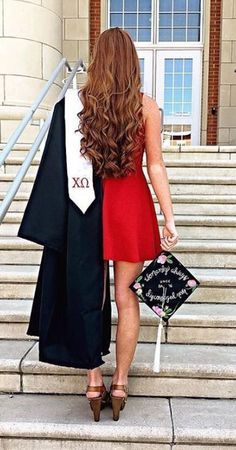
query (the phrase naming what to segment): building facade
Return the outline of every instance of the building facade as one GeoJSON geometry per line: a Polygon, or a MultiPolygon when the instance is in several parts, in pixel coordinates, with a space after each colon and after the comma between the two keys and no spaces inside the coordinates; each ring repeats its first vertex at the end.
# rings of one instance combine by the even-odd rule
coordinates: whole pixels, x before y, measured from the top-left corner
{"type": "MultiPolygon", "coordinates": [[[[0,91],[2,110],[8,111],[13,107],[19,108],[30,105],[63,54],[72,65],[80,57],[88,65],[96,37],[104,30],[110,27],[118,26],[129,32],[135,44],[140,62],[143,92],[155,98],[163,112],[163,144],[202,145],[208,144],[235,145],[236,141],[236,0],[30,0],[0,0],[1,13],[0,31],[1,35],[0,44],[1,55],[0,64],[0,91]]],[[[57,78],[50,93],[42,104],[42,109],[51,107],[53,100],[61,86],[61,77],[57,78]]],[[[1,140],[5,140],[11,128],[9,121],[4,121],[1,130],[1,140]]],[[[78,84],[82,84],[87,74],[78,74],[78,84]]],[[[63,78],[69,75],[64,72],[63,78]]]]}

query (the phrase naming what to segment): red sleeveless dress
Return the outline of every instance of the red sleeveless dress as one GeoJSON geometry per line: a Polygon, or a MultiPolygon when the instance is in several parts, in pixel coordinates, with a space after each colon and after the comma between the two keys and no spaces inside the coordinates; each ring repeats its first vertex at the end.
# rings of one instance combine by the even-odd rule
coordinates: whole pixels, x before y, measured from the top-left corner
{"type": "Polygon", "coordinates": [[[157,218],[151,193],[144,173],[142,169],[142,162],[145,143],[142,141],[135,152],[135,158],[136,172],[132,173],[125,177],[119,178],[110,177],[102,179],[103,197],[102,210],[103,232],[103,260],[118,260],[132,262],[137,262],[154,259],[155,257],[162,249],[160,245],[160,236],[157,218]]]}

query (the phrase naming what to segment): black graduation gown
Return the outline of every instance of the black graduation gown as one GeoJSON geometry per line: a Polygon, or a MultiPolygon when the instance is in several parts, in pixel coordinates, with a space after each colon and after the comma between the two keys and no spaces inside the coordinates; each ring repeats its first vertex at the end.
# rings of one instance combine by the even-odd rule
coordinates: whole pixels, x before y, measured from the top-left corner
{"type": "Polygon", "coordinates": [[[29,324],[27,331],[28,335],[39,336],[39,360],[47,363],[78,368],[92,369],[105,363],[101,356],[110,353],[109,349],[111,338],[111,313],[109,269],[106,278],[106,283],[104,287],[104,263],[102,251],[102,187],[101,178],[93,173],[93,182],[96,197],[84,214],[69,197],[67,183],[65,136],[65,120],[64,115],[65,97],[55,104],[51,121],[43,153],[29,199],[18,232],[17,236],[44,245],[32,306],[29,324]],[[102,300],[105,288],[105,301],[102,300]]]}

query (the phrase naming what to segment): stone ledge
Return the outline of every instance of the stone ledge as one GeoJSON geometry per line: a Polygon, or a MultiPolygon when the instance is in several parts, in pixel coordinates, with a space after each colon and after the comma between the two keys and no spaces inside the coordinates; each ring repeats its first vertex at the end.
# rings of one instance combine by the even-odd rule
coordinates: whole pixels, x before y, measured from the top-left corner
{"type": "Polygon", "coordinates": [[[121,448],[144,449],[149,450],[149,444],[154,444],[156,450],[170,450],[170,445],[177,444],[176,450],[193,449],[192,445],[197,444],[199,449],[209,449],[208,445],[214,445],[214,449],[223,449],[222,444],[230,446],[236,444],[235,416],[236,412],[236,402],[231,400],[198,399],[161,398],[157,400],[149,397],[129,397],[125,408],[120,414],[120,419],[117,423],[112,420],[112,413],[109,407],[101,411],[101,420],[97,423],[93,422],[92,415],[86,398],[75,395],[61,395],[23,394],[10,397],[3,393],[0,397],[2,415],[0,421],[0,436],[10,438],[35,438],[39,444],[41,438],[43,443],[46,439],[50,439],[53,446],[53,439],[59,439],[62,446],[67,439],[71,439],[71,450],[75,449],[73,441],[80,446],[84,443],[88,443],[92,450],[91,441],[96,441],[96,448],[108,450],[108,447],[102,445],[107,443],[120,449],[118,445],[122,442],[121,448]],[[33,419],[37,416],[37,424],[33,419]],[[130,447],[133,442],[135,447],[130,447]]]}
{"type": "MultiPolygon", "coordinates": [[[[155,345],[138,343],[135,356],[129,372],[129,391],[131,396],[173,397],[220,398],[236,399],[236,386],[235,381],[236,375],[235,346],[228,346],[168,344],[161,344],[161,371],[157,373],[152,371],[155,345]]],[[[86,369],[60,366],[39,361],[38,356],[38,343],[33,341],[25,341],[26,348],[22,350],[20,341],[0,341],[2,359],[0,366],[1,370],[0,377],[0,391],[7,392],[74,394],[83,394],[86,384],[86,369]]],[[[108,383],[115,366],[114,356],[115,352],[115,346],[112,342],[110,348],[111,353],[103,357],[106,363],[103,367],[104,382],[108,383]]]]}
{"type": "MultiPolygon", "coordinates": [[[[236,269],[200,268],[193,268],[189,267],[190,272],[192,272],[199,280],[201,284],[200,288],[204,286],[208,286],[215,287],[220,286],[225,288],[228,287],[236,286],[236,269]]],[[[19,283],[36,283],[38,275],[39,265],[8,265],[0,264],[0,283],[6,282],[19,283]]],[[[111,273],[111,281],[113,284],[113,273],[111,273]]],[[[145,261],[145,266],[148,265],[149,261],[145,261]]],[[[108,265],[112,266],[112,261],[110,261],[108,265]]]]}
{"type": "MultiPolygon", "coordinates": [[[[231,176],[232,177],[227,177],[213,176],[188,176],[170,176],[169,179],[169,183],[172,184],[214,184],[231,185],[235,185],[236,183],[236,178],[231,176]]],[[[13,181],[15,177],[15,174],[7,174],[1,173],[0,177],[0,181],[13,181]]],[[[26,175],[23,180],[24,184],[26,182],[33,183],[35,179],[35,175],[31,175],[27,174],[26,175]]],[[[151,182],[147,179],[148,185],[151,182]]]]}
{"type": "MultiPolygon", "coordinates": [[[[192,162],[191,159],[177,159],[171,158],[173,159],[166,159],[164,164],[168,167],[186,167],[203,168],[207,167],[214,168],[236,168],[236,160],[220,159],[221,160],[216,159],[212,160],[213,159],[196,159],[192,162]]],[[[21,165],[25,159],[22,156],[12,155],[11,156],[11,152],[6,159],[5,164],[10,166],[13,165],[21,165]]],[[[46,119],[47,115],[44,110],[37,110],[38,114],[33,116],[33,120],[37,120],[42,118],[46,119]]],[[[33,165],[38,165],[42,159],[37,155],[32,162],[33,165]]],[[[142,166],[146,169],[146,155],[144,151],[143,158],[143,162],[142,166]]],[[[17,109],[15,112],[16,116],[15,119],[21,118],[17,114],[17,109]]],[[[13,120],[12,112],[9,119],[13,120]]],[[[0,116],[1,114],[1,107],[0,109],[0,116]]],[[[198,156],[201,158],[201,155],[198,156]]]]}
{"type": "MultiPolygon", "coordinates": [[[[130,377],[139,377],[141,376],[154,378],[171,377],[198,379],[200,378],[209,379],[234,380],[236,377],[236,346],[232,346],[195,344],[161,344],[161,371],[157,373],[153,372],[152,367],[155,347],[155,343],[138,343],[136,349],[135,355],[130,370],[130,377]]],[[[1,340],[0,345],[1,353],[0,366],[1,372],[16,372],[20,371],[23,374],[70,374],[85,375],[87,370],[45,363],[38,360],[38,342],[26,340],[1,340]]],[[[110,374],[114,366],[114,353],[115,345],[112,341],[110,348],[111,353],[104,357],[106,363],[103,367],[103,373],[110,374]]],[[[236,383],[234,382],[235,396],[236,394],[236,383]]]]}
{"type": "MultiPolygon", "coordinates": [[[[169,320],[169,327],[181,327],[188,326],[199,328],[222,328],[236,328],[236,304],[220,304],[208,303],[200,304],[184,303],[169,320]]],[[[21,322],[28,323],[33,300],[0,300],[0,322],[2,323],[6,322],[19,323],[21,322]]],[[[140,301],[140,318],[142,326],[157,326],[159,320],[151,310],[144,304],[140,301]]],[[[115,301],[111,301],[112,311],[112,323],[117,325],[117,310],[115,301]]],[[[166,328],[165,323],[164,326],[166,328]]]]}
{"type": "MultiPolygon", "coordinates": [[[[181,239],[176,245],[172,253],[186,252],[209,253],[227,253],[229,254],[236,253],[236,241],[229,240],[220,240],[214,239],[210,240],[202,239],[181,239]]],[[[15,236],[8,237],[0,236],[0,249],[5,251],[10,250],[16,250],[29,251],[31,250],[42,251],[43,246],[29,240],[15,236]]]]}
{"type": "MultiPolygon", "coordinates": [[[[213,204],[211,203],[224,204],[236,204],[236,195],[226,194],[213,194],[209,195],[205,194],[173,194],[172,199],[173,203],[198,203],[196,204],[206,203],[213,204]]],[[[26,200],[27,202],[29,199],[29,192],[22,192],[18,191],[14,197],[14,201],[26,200]]],[[[0,199],[3,199],[5,196],[5,192],[0,190],[0,199]]],[[[156,195],[152,194],[153,199],[154,203],[158,203],[156,195]]]]}
{"type": "MultiPolygon", "coordinates": [[[[198,379],[200,378],[207,379],[236,380],[236,346],[228,346],[197,344],[161,344],[161,371],[158,373],[153,372],[152,365],[154,356],[155,344],[151,343],[138,343],[133,361],[130,370],[130,376],[140,377],[141,376],[154,378],[171,377],[198,379]]],[[[56,366],[38,361],[38,344],[37,342],[23,359],[21,365],[21,370],[23,374],[30,373],[36,374],[51,373],[75,373],[85,374],[87,372],[82,369],[67,368],[56,366]]],[[[114,367],[114,351],[115,345],[111,342],[111,353],[103,358],[106,362],[103,371],[104,374],[109,374],[114,367]]],[[[15,342],[10,341],[5,341],[10,351],[15,342]]],[[[236,383],[234,381],[234,393],[231,397],[236,396],[236,383]]]]}
{"type": "MultiPolygon", "coordinates": [[[[201,225],[214,227],[219,226],[231,226],[236,227],[236,217],[233,215],[221,216],[213,215],[209,216],[205,215],[198,216],[194,215],[184,215],[180,214],[175,216],[175,220],[176,226],[181,225],[188,226],[192,226],[196,227],[201,225]]],[[[20,213],[8,211],[4,218],[2,223],[14,223],[19,224],[22,220],[23,216],[23,212],[18,212],[20,213]]],[[[160,226],[164,223],[164,219],[162,215],[157,214],[157,219],[160,226]]],[[[236,183],[236,177],[235,180],[236,183]]]]}

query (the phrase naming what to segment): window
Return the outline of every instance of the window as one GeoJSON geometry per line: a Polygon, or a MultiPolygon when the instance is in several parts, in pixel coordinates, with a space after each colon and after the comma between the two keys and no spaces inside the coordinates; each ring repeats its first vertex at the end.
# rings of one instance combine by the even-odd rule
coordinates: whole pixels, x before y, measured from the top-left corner
{"type": "Polygon", "coordinates": [[[164,86],[164,112],[165,116],[174,115],[172,116],[180,115],[185,116],[191,114],[192,110],[192,59],[188,58],[165,58],[164,77],[165,77],[164,86]]]}
{"type": "Polygon", "coordinates": [[[200,34],[201,4],[201,0],[159,0],[159,41],[174,42],[185,42],[200,41],[200,34]]]}
{"type": "Polygon", "coordinates": [[[109,27],[114,27],[118,26],[126,30],[131,36],[134,41],[141,42],[151,42],[152,38],[152,0],[110,0],[110,4],[109,13],[110,23],[109,27]]]}

